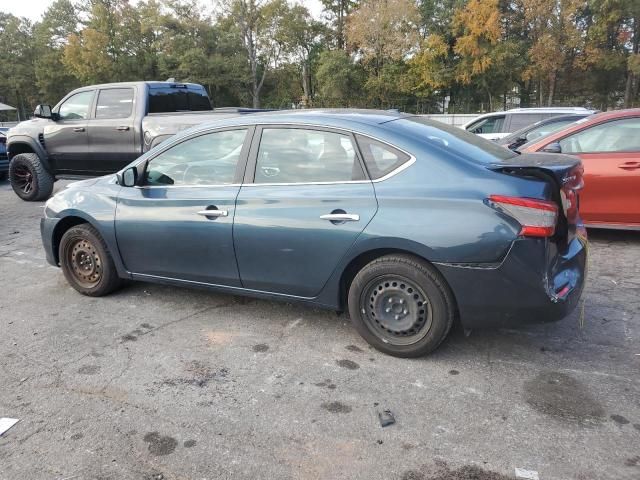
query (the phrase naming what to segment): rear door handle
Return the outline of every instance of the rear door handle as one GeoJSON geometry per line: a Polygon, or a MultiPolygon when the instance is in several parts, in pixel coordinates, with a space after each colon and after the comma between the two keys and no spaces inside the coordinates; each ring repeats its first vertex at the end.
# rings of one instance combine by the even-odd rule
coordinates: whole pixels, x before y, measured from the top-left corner
{"type": "Polygon", "coordinates": [[[636,161],[628,161],[617,166],[620,168],[626,170],[631,170],[640,169],[640,162],[636,161]]]}
{"type": "Polygon", "coordinates": [[[197,214],[200,215],[207,217],[227,217],[228,215],[228,210],[208,209],[210,210],[206,210],[198,211],[197,214]]]}
{"type": "Polygon", "coordinates": [[[76,127],[72,129],[74,130],[72,131],[77,132],[85,132],[85,128],[83,127],[76,127]]]}
{"type": "Polygon", "coordinates": [[[359,214],[336,213],[321,215],[319,219],[328,220],[334,222],[359,221],[360,219],[359,214]]]}
{"type": "Polygon", "coordinates": [[[131,128],[130,127],[125,125],[126,126],[118,126],[116,129],[116,130],[121,131],[127,131],[131,128]]]}

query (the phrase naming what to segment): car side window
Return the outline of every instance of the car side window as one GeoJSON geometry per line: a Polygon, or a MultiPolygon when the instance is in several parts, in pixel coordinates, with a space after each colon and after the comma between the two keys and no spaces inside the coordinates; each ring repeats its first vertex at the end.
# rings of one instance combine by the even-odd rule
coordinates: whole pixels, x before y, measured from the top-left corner
{"type": "Polygon", "coordinates": [[[543,137],[561,129],[574,122],[576,120],[570,119],[559,121],[539,126],[532,129],[526,134],[526,141],[529,142],[539,138],[543,137]]]}
{"type": "Polygon", "coordinates": [[[322,182],[340,182],[365,179],[364,174],[351,139],[348,135],[339,133],[316,130],[285,128],[263,128],[256,164],[255,183],[299,183],[322,182]]]}
{"type": "Polygon", "coordinates": [[[628,118],[612,121],[597,125],[568,136],[560,140],[561,151],[564,153],[588,153],[611,152],[640,152],[640,118],[628,118]]]}
{"type": "Polygon", "coordinates": [[[221,185],[234,183],[236,170],[247,133],[247,129],[213,132],[188,139],[176,145],[161,153],[150,161],[145,172],[145,185],[157,186],[221,185]]]}
{"type": "Polygon", "coordinates": [[[471,125],[467,130],[473,133],[479,134],[502,133],[505,119],[505,116],[491,116],[471,125]]]}
{"type": "Polygon", "coordinates": [[[77,93],[68,98],[59,108],[58,114],[61,120],[79,120],[88,118],[90,109],[93,99],[94,91],[86,91],[77,93]]]}
{"type": "Polygon", "coordinates": [[[386,175],[399,167],[410,159],[410,156],[386,144],[370,138],[360,135],[356,135],[357,142],[361,149],[365,164],[371,179],[378,179],[386,175]]]}
{"type": "Polygon", "coordinates": [[[133,88],[114,88],[108,89],[100,90],[97,103],[95,117],[97,119],[112,119],[127,118],[131,115],[133,104],[134,93],[133,88]]]}
{"type": "Polygon", "coordinates": [[[533,124],[543,119],[543,115],[539,114],[523,113],[514,113],[510,115],[510,119],[509,130],[514,132],[528,126],[533,124]]]}

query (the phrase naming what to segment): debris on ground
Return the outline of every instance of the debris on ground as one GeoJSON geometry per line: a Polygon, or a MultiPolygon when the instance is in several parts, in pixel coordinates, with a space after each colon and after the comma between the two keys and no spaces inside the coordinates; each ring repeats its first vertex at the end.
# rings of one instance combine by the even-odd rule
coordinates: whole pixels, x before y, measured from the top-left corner
{"type": "Polygon", "coordinates": [[[384,427],[391,425],[395,423],[395,419],[391,411],[389,410],[385,410],[382,412],[378,412],[378,414],[381,426],[384,427]]]}
{"type": "Polygon", "coordinates": [[[539,480],[539,476],[537,471],[534,471],[521,468],[515,468],[515,475],[516,479],[521,480],[539,480]]]}
{"type": "Polygon", "coordinates": [[[0,436],[1,436],[7,431],[11,428],[17,423],[19,422],[19,419],[7,418],[2,417],[4,418],[0,418],[0,436]]]}

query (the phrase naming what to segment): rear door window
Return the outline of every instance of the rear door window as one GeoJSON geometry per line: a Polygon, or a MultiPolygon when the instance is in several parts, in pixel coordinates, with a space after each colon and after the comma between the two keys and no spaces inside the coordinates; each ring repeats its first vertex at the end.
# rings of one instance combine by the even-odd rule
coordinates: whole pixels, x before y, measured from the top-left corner
{"type": "Polygon", "coordinates": [[[115,88],[100,90],[97,103],[95,119],[113,119],[128,118],[132,112],[134,92],[132,88],[115,88]]]}
{"type": "Polygon", "coordinates": [[[327,182],[341,182],[365,179],[364,174],[351,139],[349,135],[329,131],[287,128],[263,128],[256,164],[254,183],[304,183],[327,182]]]}
{"type": "Polygon", "coordinates": [[[543,114],[521,113],[511,113],[510,116],[509,131],[514,132],[521,129],[531,125],[543,119],[543,114]]]}

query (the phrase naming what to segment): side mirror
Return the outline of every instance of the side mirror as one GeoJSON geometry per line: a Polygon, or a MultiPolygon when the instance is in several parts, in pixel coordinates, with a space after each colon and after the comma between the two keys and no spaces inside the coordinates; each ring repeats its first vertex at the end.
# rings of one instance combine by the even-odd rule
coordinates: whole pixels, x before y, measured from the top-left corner
{"type": "Polygon", "coordinates": [[[41,104],[37,105],[34,111],[34,116],[38,118],[51,119],[53,118],[51,107],[52,106],[44,104],[41,104]]]}
{"type": "Polygon", "coordinates": [[[122,171],[117,173],[117,180],[119,185],[126,187],[131,187],[135,186],[137,182],[138,172],[136,166],[131,166],[133,167],[129,167],[122,171]]]}
{"type": "Polygon", "coordinates": [[[541,150],[544,152],[549,153],[562,153],[562,151],[561,146],[559,142],[554,142],[549,144],[541,150]]]}

